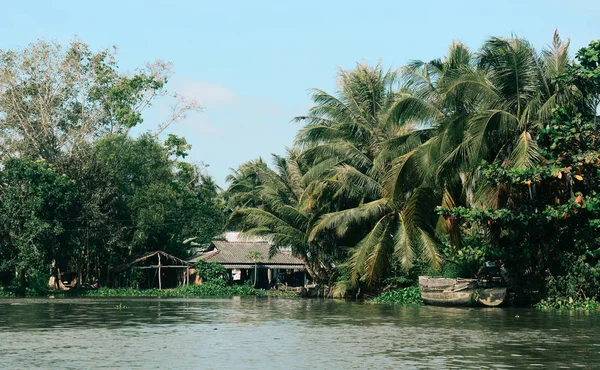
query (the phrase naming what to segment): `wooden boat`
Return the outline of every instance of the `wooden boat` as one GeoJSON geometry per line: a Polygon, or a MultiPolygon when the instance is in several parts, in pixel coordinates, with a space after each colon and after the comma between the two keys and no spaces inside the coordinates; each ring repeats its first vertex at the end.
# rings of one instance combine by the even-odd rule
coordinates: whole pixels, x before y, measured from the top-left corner
{"type": "Polygon", "coordinates": [[[484,281],[478,279],[448,278],[429,276],[419,276],[419,287],[421,291],[421,296],[425,304],[435,305],[456,306],[468,306],[480,304],[486,306],[492,307],[500,305],[505,300],[506,296],[507,288],[502,286],[490,286],[484,281]]]}

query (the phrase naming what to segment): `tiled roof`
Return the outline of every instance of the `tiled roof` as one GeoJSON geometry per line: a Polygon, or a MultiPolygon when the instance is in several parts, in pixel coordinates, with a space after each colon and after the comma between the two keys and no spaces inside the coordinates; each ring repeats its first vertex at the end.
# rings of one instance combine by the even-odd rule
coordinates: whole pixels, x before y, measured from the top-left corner
{"type": "Polygon", "coordinates": [[[285,253],[279,251],[269,259],[270,244],[266,242],[237,242],[213,241],[211,245],[212,249],[200,256],[192,260],[192,262],[197,261],[201,259],[206,261],[219,263],[229,267],[241,267],[245,265],[254,265],[254,261],[248,256],[253,252],[258,252],[261,256],[258,263],[263,266],[274,268],[295,268],[293,269],[305,268],[302,260],[285,253]]]}

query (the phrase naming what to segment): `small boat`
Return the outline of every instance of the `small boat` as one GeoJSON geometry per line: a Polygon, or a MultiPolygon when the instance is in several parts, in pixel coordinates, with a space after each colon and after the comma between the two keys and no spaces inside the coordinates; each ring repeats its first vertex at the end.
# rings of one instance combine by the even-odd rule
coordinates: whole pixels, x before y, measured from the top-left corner
{"type": "Polygon", "coordinates": [[[507,288],[500,285],[492,286],[487,281],[479,279],[447,278],[431,276],[419,276],[419,287],[421,291],[421,296],[425,304],[451,306],[470,306],[479,304],[491,307],[497,306],[504,302],[507,292],[507,288]]]}

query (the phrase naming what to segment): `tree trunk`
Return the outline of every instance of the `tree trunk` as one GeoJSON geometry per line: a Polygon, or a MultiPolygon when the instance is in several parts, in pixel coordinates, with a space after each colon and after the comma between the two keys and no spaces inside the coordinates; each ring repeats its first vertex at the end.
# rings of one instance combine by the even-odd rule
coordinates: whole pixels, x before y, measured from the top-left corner
{"type": "Polygon", "coordinates": [[[161,277],[161,262],[160,253],[158,253],[158,276],[159,290],[163,289],[162,288],[161,277]]]}
{"type": "Polygon", "coordinates": [[[323,280],[311,267],[306,256],[302,256],[301,259],[303,262],[305,266],[306,270],[311,277],[314,281],[319,282],[323,280]]]}
{"type": "Polygon", "coordinates": [[[51,265],[50,272],[50,276],[48,284],[48,288],[51,292],[58,289],[58,285],[56,273],[56,262],[57,261],[53,260],[51,265]]]}
{"type": "Polygon", "coordinates": [[[61,268],[57,268],[58,285],[59,289],[64,290],[68,290],[68,288],[63,284],[62,279],[62,275],[60,269],[61,268]]]}
{"type": "Polygon", "coordinates": [[[255,264],[255,284],[254,284],[256,288],[256,286],[258,278],[258,273],[257,264],[255,264]]]}

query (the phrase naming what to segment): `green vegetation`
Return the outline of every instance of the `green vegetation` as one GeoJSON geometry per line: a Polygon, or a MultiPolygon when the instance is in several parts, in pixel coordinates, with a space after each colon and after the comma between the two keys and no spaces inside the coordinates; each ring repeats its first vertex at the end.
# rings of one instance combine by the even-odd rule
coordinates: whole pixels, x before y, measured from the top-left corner
{"type": "Polygon", "coordinates": [[[244,296],[261,296],[284,297],[297,297],[297,293],[293,292],[268,291],[259,289],[246,285],[228,285],[221,283],[212,281],[199,285],[191,285],[170,289],[146,289],[120,288],[112,289],[108,288],[90,289],[82,289],[58,293],[54,296],[99,297],[221,297],[244,296]]]}
{"type": "Polygon", "coordinates": [[[226,270],[224,266],[216,263],[213,263],[201,260],[196,263],[196,268],[197,272],[202,279],[206,282],[217,281],[221,281],[226,274],[226,270]]]}
{"type": "Polygon", "coordinates": [[[541,300],[540,302],[536,303],[535,307],[539,309],[546,310],[577,310],[600,311],[600,303],[594,299],[590,299],[588,298],[580,300],[574,300],[570,297],[565,299],[557,297],[550,297],[541,300]]]}
{"type": "Polygon", "coordinates": [[[419,288],[415,286],[395,290],[385,291],[375,298],[370,301],[372,303],[376,303],[399,304],[403,305],[416,304],[422,304],[421,294],[419,288]]]}
{"type": "Polygon", "coordinates": [[[175,99],[171,116],[155,130],[133,138],[128,134],[131,129],[142,122],[142,111],[158,97],[168,99],[166,87],[170,65],[158,61],[129,75],[119,73],[114,50],[91,51],[86,44],[74,42],[66,47],[40,41],[23,50],[0,50],[0,286],[18,295],[46,294],[50,275],[54,277],[54,288],[60,277],[82,284],[98,281],[106,283],[112,269],[133,255],[159,249],[180,257],[187,257],[189,246],[182,242],[193,237],[197,246],[205,244],[223,229],[225,219],[221,202],[217,196],[218,188],[201,167],[184,161],[189,146],[184,139],[168,134],[163,142],[157,136],[187,112],[200,109],[196,103],[175,99]]]}
{"type": "Polygon", "coordinates": [[[498,260],[507,268],[518,303],[534,303],[542,299],[588,301],[599,298],[600,230],[598,188],[600,184],[600,151],[598,109],[600,102],[600,42],[594,42],[576,53],[576,60],[569,60],[568,45],[556,33],[550,46],[539,52],[524,39],[491,37],[476,52],[455,41],[444,58],[427,61],[413,61],[397,71],[359,64],[355,69],[338,73],[338,90],[333,94],[317,89],[312,90],[314,106],[295,121],[304,125],[298,131],[295,146],[284,156],[274,156],[274,168],[270,168],[260,159],[246,162],[230,176],[225,198],[232,213],[229,222],[250,235],[265,235],[281,245],[291,246],[294,253],[305,260],[314,279],[339,295],[378,294],[390,277],[412,277],[432,271],[445,275],[474,276],[486,260],[498,260]]]}
{"type": "MultiPolygon", "coordinates": [[[[46,278],[70,271],[81,282],[107,279],[112,268],[130,256],[157,249],[185,258],[191,245],[202,246],[223,229],[228,216],[228,228],[266,237],[304,261],[313,280],[332,294],[344,296],[378,295],[394,280],[397,288],[383,293],[377,301],[418,302],[413,285],[418,274],[472,277],[487,259],[503,263],[519,303],[537,303],[542,307],[595,307],[600,297],[600,120],[600,42],[592,42],[569,59],[569,44],[555,34],[550,46],[539,51],[524,39],[492,37],[475,51],[455,41],[443,59],[413,61],[397,70],[361,64],[339,73],[337,92],[312,89],[313,108],[293,120],[301,125],[294,146],[283,155],[273,155],[273,168],[260,158],[244,163],[228,177],[229,187],[222,193],[200,167],[184,162],[189,146],[184,138],[169,135],[161,142],[157,137],[172,122],[199,106],[179,101],[172,117],[155,131],[132,138],[128,132],[142,121],[142,109],[166,92],[168,64],[158,62],[130,77],[119,73],[113,51],[94,52],[78,41],[66,48],[41,42],[19,51],[0,52],[0,281],[10,294],[44,294],[46,278]]],[[[149,290],[139,294],[253,295],[252,287],[229,287],[221,281],[218,267],[199,264],[206,284],[157,293],[149,290]]],[[[103,289],[88,294],[120,294],[103,289]]],[[[255,262],[268,256],[252,256],[255,262]]]]}

